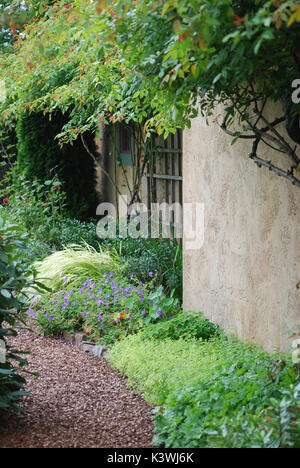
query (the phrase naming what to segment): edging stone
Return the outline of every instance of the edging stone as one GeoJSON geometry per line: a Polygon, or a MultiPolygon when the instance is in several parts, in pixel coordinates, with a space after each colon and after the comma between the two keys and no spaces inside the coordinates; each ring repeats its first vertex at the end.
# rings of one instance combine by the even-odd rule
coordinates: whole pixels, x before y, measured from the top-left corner
{"type": "Polygon", "coordinates": [[[103,358],[107,359],[109,353],[108,352],[108,348],[105,346],[101,346],[93,344],[89,342],[85,341],[87,337],[84,333],[80,332],[76,332],[73,334],[67,331],[66,330],[63,334],[66,341],[74,345],[79,348],[86,353],[94,356],[99,358],[103,358]]]}

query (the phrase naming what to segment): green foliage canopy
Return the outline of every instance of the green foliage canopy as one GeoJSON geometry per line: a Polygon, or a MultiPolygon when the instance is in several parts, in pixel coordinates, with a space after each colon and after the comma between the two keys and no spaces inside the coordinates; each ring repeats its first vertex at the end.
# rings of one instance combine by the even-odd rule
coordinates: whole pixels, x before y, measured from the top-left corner
{"type": "Polygon", "coordinates": [[[2,108],[1,118],[5,120],[16,116],[26,108],[30,111],[50,113],[58,109],[70,113],[69,122],[59,136],[62,142],[69,141],[88,129],[96,127],[100,118],[105,124],[119,120],[145,122],[147,131],[153,129],[166,135],[177,127],[184,128],[197,113],[196,106],[199,102],[202,112],[210,112],[217,102],[229,103],[228,112],[230,117],[250,104],[254,93],[263,100],[267,98],[277,101],[290,101],[291,83],[300,75],[300,60],[297,42],[299,31],[300,7],[294,1],[260,0],[241,2],[234,0],[138,0],[86,2],[82,0],[74,0],[69,3],[62,1],[47,7],[41,18],[37,17],[27,25],[15,45],[15,54],[3,55],[0,73],[5,80],[8,91],[8,98],[2,108]],[[59,72],[67,67],[73,70],[72,78],[61,83],[59,72]]]}

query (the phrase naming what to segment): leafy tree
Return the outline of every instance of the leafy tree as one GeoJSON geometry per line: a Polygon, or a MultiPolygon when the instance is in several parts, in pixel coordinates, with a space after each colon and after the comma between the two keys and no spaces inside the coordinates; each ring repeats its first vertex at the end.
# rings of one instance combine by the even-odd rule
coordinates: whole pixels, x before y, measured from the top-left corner
{"type": "Polygon", "coordinates": [[[8,90],[8,98],[2,109],[1,119],[16,118],[26,107],[29,111],[51,113],[59,109],[64,113],[69,111],[69,120],[59,135],[61,143],[75,139],[89,128],[96,128],[100,119],[106,124],[118,121],[143,123],[148,136],[153,130],[165,136],[179,128],[190,126],[190,120],[200,112],[204,115],[212,115],[217,105],[222,104],[225,109],[225,119],[218,124],[235,139],[246,139],[253,142],[250,157],[260,166],[265,166],[300,186],[297,174],[300,162],[299,155],[280,128],[288,113],[290,122],[289,131],[291,136],[299,118],[299,105],[291,106],[292,82],[300,77],[300,60],[297,42],[299,35],[300,6],[293,0],[257,0],[242,2],[235,0],[137,0],[87,2],[81,0],[56,2],[48,7],[42,16],[29,24],[15,45],[15,55],[4,55],[1,75],[5,78],[8,90]],[[262,141],[281,153],[283,158],[282,167],[260,159],[257,149],[262,141]],[[282,114],[271,120],[266,117],[265,108],[269,99],[282,105],[282,114]],[[73,69],[73,78],[63,84],[56,82],[56,73],[67,65],[73,69]]]}

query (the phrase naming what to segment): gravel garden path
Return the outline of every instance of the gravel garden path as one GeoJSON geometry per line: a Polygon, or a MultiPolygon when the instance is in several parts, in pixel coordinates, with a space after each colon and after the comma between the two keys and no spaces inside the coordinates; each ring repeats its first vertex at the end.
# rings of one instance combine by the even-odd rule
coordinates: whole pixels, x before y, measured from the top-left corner
{"type": "Polygon", "coordinates": [[[20,414],[13,413],[5,416],[4,428],[0,434],[0,448],[133,448],[152,447],[153,427],[151,415],[151,408],[140,396],[132,394],[126,385],[125,379],[104,360],[88,355],[73,345],[57,339],[37,336],[27,331],[21,331],[19,336],[12,340],[18,349],[30,351],[32,354],[28,356],[29,365],[28,370],[40,373],[41,377],[28,376],[26,389],[32,396],[22,398],[20,405],[25,412],[20,414]]]}

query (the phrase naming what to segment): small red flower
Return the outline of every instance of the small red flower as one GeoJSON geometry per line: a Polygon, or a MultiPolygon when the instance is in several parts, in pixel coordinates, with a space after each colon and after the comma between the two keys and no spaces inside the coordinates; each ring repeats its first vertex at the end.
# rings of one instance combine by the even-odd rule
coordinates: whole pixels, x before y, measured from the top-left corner
{"type": "Polygon", "coordinates": [[[59,185],[55,185],[57,186],[53,186],[55,187],[53,188],[57,190],[61,188],[60,187],[59,185]]]}
{"type": "Polygon", "coordinates": [[[28,203],[28,199],[26,197],[25,202],[26,203],[28,203]]]}
{"type": "Polygon", "coordinates": [[[47,195],[46,193],[46,198],[49,198],[50,196],[49,192],[47,195]]]}
{"type": "Polygon", "coordinates": [[[5,198],[3,200],[3,204],[7,204],[9,201],[9,199],[5,198]]]}
{"type": "Polygon", "coordinates": [[[239,16],[235,14],[233,15],[235,19],[233,20],[235,21],[233,21],[235,25],[239,26],[246,21],[245,18],[239,17],[239,16]]]}

